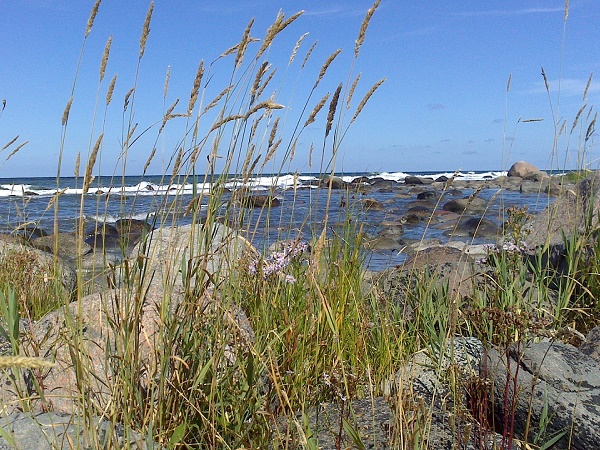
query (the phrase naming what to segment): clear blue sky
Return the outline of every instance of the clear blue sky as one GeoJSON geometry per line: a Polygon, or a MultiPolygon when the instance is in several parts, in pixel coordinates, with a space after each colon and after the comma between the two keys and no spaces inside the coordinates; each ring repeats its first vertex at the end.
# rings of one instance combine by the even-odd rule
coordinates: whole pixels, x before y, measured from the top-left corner
{"type": "MultiPolygon", "coordinates": [[[[582,95],[590,73],[597,72],[585,102],[593,106],[600,98],[600,4],[595,0],[571,0],[563,44],[564,2],[559,0],[510,0],[496,1],[463,0],[452,2],[383,0],[372,20],[353,73],[363,72],[352,108],[375,81],[387,77],[341,144],[337,168],[344,171],[399,171],[507,169],[513,161],[525,159],[542,168],[575,167],[579,157],[597,167],[599,154],[594,135],[584,145],[579,133],[584,133],[595,112],[566,140],[577,112],[584,103],[582,95]],[[554,123],[567,119],[566,130],[553,154],[554,123]],[[540,69],[545,68],[551,93],[547,95],[540,69]],[[513,77],[508,95],[506,91],[509,74],[513,77]],[[528,119],[545,119],[537,122],[522,122],[528,119]]],[[[264,57],[279,67],[274,87],[282,87],[276,101],[285,104],[289,118],[298,112],[325,58],[338,48],[344,48],[310,101],[311,108],[325,92],[333,92],[340,81],[346,85],[358,30],[371,0],[299,0],[292,2],[227,0],[210,2],[197,0],[156,0],[150,34],[138,81],[134,120],[142,128],[162,119],[163,110],[177,98],[182,98],[176,113],[185,110],[199,60],[209,63],[239,41],[250,18],[256,18],[251,35],[261,39],[281,8],[287,16],[304,9],[304,15],[286,29],[264,57]],[[287,61],[297,39],[308,32],[294,64],[286,71],[287,61]],[[304,71],[298,70],[307,49],[317,40],[317,46],[304,71]],[[163,102],[164,79],[168,66],[172,72],[167,100],[163,102]]],[[[0,0],[0,27],[3,37],[0,49],[0,98],[7,101],[0,119],[0,147],[19,134],[19,141],[0,155],[2,162],[18,142],[30,142],[0,168],[0,176],[55,176],[61,137],[61,118],[69,96],[93,0],[0,0]]],[[[100,169],[104,175],[113,172],[119,150],[123,97],[133,84],[141,31],[149,1],[104,0],[85,47],[67,132],[62,171],[63,176],[72,176],[76,152],[81,152],[83,162],[101,129],[105,92],[112,75],[119,73],[114,98],[108,112],[100,169]],[[98,85],[98,68],[106,41],[112,34],[113,40],[94,130],[92,120],[98,85]]],[[[326,109],[311,129],[303,134],[290,170],[308,171],[308,148],[311,142],[321,148],[326,109]]],[[[156,126],[134,145],[128,157],[128,174],[139,174],[155,142],[156,126]]],[[[181,136],[175,123],[158,142],[159,152],[148,173],[159,173],[181,136]]],[[[214,65],[205,105],[230,81],[232,58],[214,65]]],[[[288,131],[294,121],[285,120],[288,131]]]]}

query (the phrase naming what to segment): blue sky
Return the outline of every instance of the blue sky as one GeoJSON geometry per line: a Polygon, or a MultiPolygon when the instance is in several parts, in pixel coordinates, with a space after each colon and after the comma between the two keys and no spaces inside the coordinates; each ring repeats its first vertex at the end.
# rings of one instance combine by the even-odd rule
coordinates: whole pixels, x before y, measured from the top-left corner
{"type": "MultiPolygon", "coordinates": [[[[261,39],[281,8],[287,16],[304,9],[304,15],[283,31],[264,57],[279,68],[274,84],[278,89],[277,101],[285,105],[285,126],[289,133],[324,60],[339,47],[343,49],[310,101],[309,110],[327,92],[333,92],[340,82],[347,86],[349,72],[362,74],[352,108],[377,80],[387,78],[343,139],[336,163],[337,171],[505,170],[516,160],[526,159],[543,169],[573,167],[582,161],[596,169],[600,154],[593,134],[586,143],[583,138],[596,110],[589,110],[600,98],[600,72],[591,83],[585,101],[582,97],[588,78],[600,66],[600,4],[594,0],[571,0],[565,28],[564,2],[552,0],[421,2],[383,0],[372,19],[360,55],[353,67],[354,41],[371,0],[298,0],[293,2],[224,0],[217,2],[194,0],[156,0],[150,33],[137,84],[134,119],[140,130],[161,120],[163,112],[177,97],[182,100],[176,112],[185,110],[199,60],[208,64],[239,41],[250,18],[255,17],[251,35],[261,39]],[[308,32],[293,64],[286,70],[289,55],[299,37],[308,32]],[[299,68],[306,51],[315,41],[319,41],[304,70],[299,68]],[[573,134],[569,133],[578,110],[588,104],[573,134]],[[167,66],[171,74],[167,99],[162,98],[167,66]],[[566,129],[555,142],[555,125],[566,121],[566,129]],[[551,92],[547,94],[540,68],[544,68],[551,92]]],[[[0,119],[0,147],[19,134],[19,140],[0,155],[2,162],[19,143],[30,142],[0,167],[0,176],[56,176],[61,137],[61,118],[71,91],[92,1],[58,0],[0,0],[0,26],[4,38],[0,51],[0,100],[7,100],[0,119]]],[[[85,45],[65,141],[62,174],[71,177],[77,152],[85,159],[101,130],[107,85],[114,74],[118,74],[113,103],[108,108],[102,152],[95,172],[114,173],[122,139],[122,108],[124,95],[133,86],[139,48],[139,38],[149,1],[104,0],[85,45]],[[105,79],[100,87],[100,105],[94,122],[100,60],[109,35],[113,40],[105,79]]],[[[313,127],[302,134],[293,162],[283,170],[318,171],[318,165],[308,166],[309,144],[321,149],[327,111],[322,112],[313,127]]],[[[158,152],[148,173],[160,173],[182,137],[180,125],[172,123],[156,144],[158,152]]],[[[127,173],[139,174],[156,142],[156,126],[136,142],[127,157],[127,173]]],[[[212,66],[205,104],[229,83],[233,61],[230,56],[212,66]]]]}

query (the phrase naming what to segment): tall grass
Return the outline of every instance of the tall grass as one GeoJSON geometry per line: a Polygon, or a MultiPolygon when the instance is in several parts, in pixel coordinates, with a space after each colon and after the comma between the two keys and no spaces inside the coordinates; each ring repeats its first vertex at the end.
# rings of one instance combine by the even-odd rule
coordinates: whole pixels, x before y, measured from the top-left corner
{"type": "MultiPolygon", "coordinates": [[[[208,98],[207,82],[222,65],[200,61],[189,93],[168,105],[170,67],[164,82],[162,119],[141,128],[133,120],[140,95],[137,82],[147,44],[151,45],[152,2],[143,23],[134,81],[123,100],[120,156],[112,175],[112,184],[124,183],[129,154],[141,137],[152,136],[153,144],[143,170],[144,176],[172,123],[184,123],[180,140],[167,157],[162,179],[176,194],[155,197],[158,212],[134,240],[120,239],[121,249],[128,256],[119,264],[108,264],[102,245],[95,247],[97,265],[86,276],[84,256],[78,255],[76,287],[71,293],[54,281],[60,270],[58,255],[42,277],[42,288],[23,269],[33,260],[16,253],[0,262],[2,336],[11,343],[12,359],[0,359],[0,368],[10,365],[20,396],[20,407],[42,410],[70,406],[70,412],[83,416],[90,448],[105,448],[93,424],[98,416],[116,425],[108,440],[117,446],[119,425],[167,448],[317,448],[320,441],[308,417],[326,403],[337,405],[341,413],[334,431],[335,447],[379,445],[375,436],[361,436],[354,423],[353,401],[388,395],[394,415],[387,437],[394,448],[428,448],[435,402],[448,402],[457,447],[470,438],[484,449],[492,429],[485,380],[475,377],[465,386],[454,363],[440,356],[457,336],[476,336],[488,347],[510,348],[573,325],[584,332],[596,323],[599,290],[597,261],[586,257],[587,244],[583,237],[567,242],[568,273],[557,274],[542,267],[543,254],[526,260],[509,246],[489,254],[488,269],[469,278],[468,290],[456,290],[434,265],[424,271],[417,266],[403,273],[399,285],[389,286],[364,271],[364,232],[358,219],[360,204],[350,200],[338,218],[330,215],[337,156],[347,131],[385,80],[371,85],[353,110],[353,100],[361,88],[354,68],[379,0],[368,10],[355,42],[354,55],[345,80],[330,80],[328,75],[341,50],[336,50],[322,63],[295,123],[287,122],[283,85],[269,59],[269,47],[302,16],[279,13],[262,38],[255,38],[251,20],[238,43],[223,52],[217,62],[229,61],[230,73],[218,77],[227,81],[214,98],[208,98]],[[272,168],[281,175],[293,160],[299,140],[315,122],[324,129],[322,140],[312,143],[323,179],[300,230],[283,225],[274,202],[278,201],[276,190],[266,192],[263,206],[252,211],[247,182],[272,168]],[[387,388],[391,376],[416,354],[428,354],[438,377],[449,387],[448,398],[434,398],[429,405],[412,391],[412,381],[405,378],[392,395],[387,388]],[[43,333],[19,329],[20,318],[38,319],[59,306],[59,319],[43,333]],[[57,394],[45,389],[45,382],[61,371],[72,373],[74,391],[57,394]],[[277,246],[270,248],[257,222],[285,230],[277,232],[277,246]],[[54,369],[22,357],[39,357],[41,352],[55,363],[54,369]],[[183,196],[183,184],[194,184],[194,198],[183,196]],[[322,82],[332,88],[316,100],[322,82]],[[264,238],[264,248],[253,249],[252,244],[264,238]],[[191,225],[176,226],[183,215],[191,225]],[[478,403],[468,405],[465,392],[478,403]]],[[[110,38],[101,57],[96,105],[87,154],[77,157],[85,162],[76,235],[80,255],[87,235],[84,206],[93,201],[97,212],[104,211],[103,202],[120,200],[91,195],[95,168],[102,157],[107,114],[114,108],[115,74],[105,89],[105,78],[112,42],[110,38]],[[102,117],[101,131],[96,134],[95,116],[102,117]]],[[[78,66],[62,120],[62,134],[56,179],[59,190],[71,105],[77,101],[78,66]]],[[[505,241],[517,247],[523,238],[525,211],[508,211],[505,241]]],[[[293,48],[285,72],[305,71],[315,45],[304,51],[304,33],[293,48]]],[[[58,254],[60,190],[48,206],[54,209],[54,254],[58,254]]],[[[502,448],[509,448],[514,437],[510,416],[495,428],[502,432],[502,448]]],[[[95,17],[102,12],[100,0],[94,4],[86,29],[82,49],[91,37],[95,17]]],[[[106,224],[98,223],[93,231],[105,238],[106,224]]],[[[127,218],[133,210],[123,201],[121,214],[127,218]]],[[[597,231],[592,220],[585,237],[597,231]]],[[[17,144],[16,136],[3,150],[17,144]]]]}

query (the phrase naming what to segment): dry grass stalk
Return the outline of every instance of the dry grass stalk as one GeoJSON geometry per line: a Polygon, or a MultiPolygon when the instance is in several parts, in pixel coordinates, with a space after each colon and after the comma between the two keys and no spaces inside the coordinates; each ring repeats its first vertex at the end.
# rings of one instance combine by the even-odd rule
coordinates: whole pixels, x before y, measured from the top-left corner
{"type": "Polygon", "coordinates": [[[280,120],[279,116],[275,121],[272,127],[269,138],[268,143],[267,149],[270,149],[275,139],[278,127],[280,120]]]}
{"type": "Polygon", "coordinates": [[[327,93],[313,109],[304,125],[304,127],[306,127],[311,124],[315,122],[316,115],[318,114],[325,104],[331,94],[327,93]]]}
{"type": "Polygon", "coordinates": [[[584,102],[587,97],[588,92],[591,85],[592,80],[593,76],[593,73],[591,73],[588,79],[586,86],[584,90],[583,97],[584,102]]]}
{"type": "Polygon", "coordinates": [[[544,69],[542,66],[541,70],[541,74],[542,74],[545,85],[546,90],[549,94],[550,88],[549,90],[549,85],[548,80],[544,69]]]}
{"type": "Polygon", "coordinates": [[[163,117],[163,120],[159,131],[160,134],[164,128],[169,120],[173,118],[173,117],[172,113],[175,108],[179,102],[179,99],[176,99],[174,103],[170,106],[166,112],[163,117]]]}
{"type": "Polygon", "coordinates": [[[261,79],[270,67],[271,65],[267,62],[269,61],[264,61],[261,65],[257,71],[253,85],[250,92],[251,98],[251,103],[253,103],[256,96],[256,93],[259,88],[261,79]]]}
{"type": "Polygon", "coordinates": [[[128,147],[131,139],[138,126],[138,125],[136,122],[130,129],[126,138],[124,145],[124,147],[128,147]]]}
{"type": "Polygon", "coordinates": [[[386,78],[383,78],[380,80],[374,85],[371,88],[363,98],[360,103],[353,117],[352,118],[350,123],[354,122],[359,115],[366,104],[370,98],[379,87],[385,82],[386,78]]]}
{"type": "Polygon", "coordinates": [[[124,100],[124,112],[127,110],[129,103],[130,98],[134,92],[135,88],[136,87],[132,87],[126,94],[124,100]]]}
{"type": "Polygon", "coordinates": [[[264,40],[256,56],[257,61],[261,57],[273,41],[276,36],[282,31],[290,24],[303,14],[304,11],[300,11],[296,13],[286,20],[284,21],[285,16],[280,9],[275,21],[268,29],[264,40]]]}
{"type": "Polygon", "coordinates": [[[587,129],[585,137],[585,142],[587,142],[591,137],[595,130],[595,125],[597,118],[598,113],[596,113],[593,119],[590,123],[587,129]]]}
{"type": "Polygon", "coordinates": [[[510,90],[512,77],[512,73],[508,75],[510,76],[509,77],[507,83],[506,92],[508,93],[510,90]]]}
{"type": "Polygon", "coordinates": [[[18,135],[15,137],[4,146],[0,151],[2,151],[6,149],[15,142],[17,141],[20,135],[18,135]]]}
{"type": "Polygon", "coordinates": [[[309,33],[307,33],[309,32],[305,33],[300,37],[296,43],[289,60],[288,64],[291,65],[294,60],[298,50],[302,42],[309,33]]]}
{"type": "Polygon", "coordinates": [[[100,149],[103,138],[103,133],[98,138],[91,153],[86,167],[86,171],[83,182],[83,194],[86,194],[88,191],[91,183],[93,179],[92,174],[93,169],[100,149]]]}
{"type": "Polygon", "coordinates": [[[228,116],[223,119],[216,121],[213,125],[209,131],[209,133],[232,121],[239,120],[246,120],[252,115],[258,111],[263,109],[267,111],[281,109],[285,106],[277,103],[270,99],[259,103],[253,107],[244,114],[237,114],[228,116]]]}
{"type": "Polygon", "coordinates": [[[110,36],[105,46],[105,48],[103,54],[99,71],[100,75],[100,82],[102,82],[104,78],[105,74],[106,67],[108,62],[112,40],[112,36],[110,36]]]}
{"type": "Polygon", "coordinates": [[[362,23],[360,28],[358,37],[355,43],[355,57],[358,57],[359,52],[365,38],[367,29],[370,21],[375,11],[378,7],[380,3],[380,0],[376,0],[372,7],[368,10],[362,23]]]}
{"type": "Polygon", "coordinates": [[[140,40],[140,46],[139,59],[143,58],[148,37],[150,30],[150,24],[153,10],[154,6],[154,2],[152,1],[147,12],[140,40]]]}
{"type": "Polygon", "coordinates": [[[312,157],[314,149],[314,144],[311,143],[311,145],[309,149],[308,162],[309,168],[312,168],[312,157]]]}
{"type": "Polygon", "coordinates": [[[280,138],[270,146],[270,148],[260,168],[264,168],[266,164],[270,161],[275,154],[278,148],[282,141],[282,139],[280,138]]]}
{"type": "Polygon", "coordinates": [[[270,82],[274,76],[277,70],[277,68],[275,68],[267,77],[263,83],[258,89],[256,93],[256,97],[260,97],[263,93],[265,89],[270,82]]]}
{"type": "Polygon", "coordinates": [[[322,66],[317,79],[313,87],[313,89],[315,89],[323,78],[327,70],[332,63],[339,54],[341,53],[342,49],[340,48],[330,55],[322,66]]]}
{"type": "Polygon", "coordinates": [[[91,32],[101,1],[102,0],[97,0],[94,5],[89,16],[86,29],[85,38],[87,38],[91,32]]]}
{"type": "Polygon", "coordinates": [[[117,79],[117,74],[115,74],[111,80],[111,81],[108,88],[106,98],[106,106],[107,106],[111,103],[113,94],[117,79]]]}
{"type": "Polygon", "coordinates": [[[80,164],[81,156],[80,152],[77,152],[77,153],[74,170],[74,176],[76,180],[79,178],[80,170],[80,164]]]}
{"type": "Polygon", "coordinates": [[[251,28],[254,22],[254,18],[252,18],[248,24],[244,32],[242,39],[238,45],[235,60],[235,68],[239,67],[243,62],[243,59],[249,43],[253,41],[250,35],[251,28]]]}
{"type": "Polygon", "coordinates": [[[331,100],[329,108],[325,133],[325,137],[327,137],[331,130],[332,126],[340,95],[342,87],[342,83],[340,83],[336,89],[331,100]]]}
{"type": "MultiPolygon", "coordinates": [[[[241,173],[245,175],[248,174],[248,169],[256,148],[255,144],[252,144],[249,149],[246,153],[246,156],[243,164],[241,173]]],[[[259,157],[260,159],[260,154],[259,157]]]]}
{"type": "Polygon", "coordinates": [[[19,151],[27,144],[28,144],[29,141],[25,141],[15,148],[7,157],[5,161],[7,161],[19,151]]]}
{"type": "Polygon", "coordinates": [[[318,41],[315,41],[309,49],[305,57],[301,66],[302,70],[304,68],[309,58],[317,44],[318,41]]]}
{"type": "Polygon", "coordinates": [[[65,127],[68,121],[69,115],[73,100],[73,96],[72,95],[68,101],[62,116],[62,125],[65,127]]]}
{"type": "Polygon", "coordinates": [[[566,128],[566,120],[567,119],[563,120],[562,125],[559,131],[558,136],[559,138],[565,130],[566,128]]]}
{"type": "Polygon", "coordinates": [[[566,22],[568,18],[569,10],[569,0],[565,0],[564,13],[564,22],[566,22]]]}
{"type": "Polygon", "coordinates": [[[148,168],[156,153],[156,148],[153,148],[153,149],[144,166],[143,170],[143,174],[145,174],[148,168]]]}
{"type": "Polygon", "coordinates": [[[570,134],[572,134],[577,125],[581,115],[587,106],[587,104],[584,104],[579,110],[574,121],[571,129],[570,134]]]}
{"type": "Polygon", "coordinates": [[[201,60],[197,70],[192,90],[190,94],[190,98],[187,111],[188,115],[191,115],[197,101],[202,78],[204,73],[204,65],[203,60],[201,60]]]}
{"type": "Polygon", "coordinates": [[[176,178],[175,177],[179,172],[180,171],[183,159],[183,155],[184,153],[183,148],[180,148],[175,161],[173,168],[172,174],[172,178],[176,178]]]}
{"type": "Polygon", "coordinates": [[[166,98],[168,91],[169,84],[170,80],[170,66],[168,66],[167,69],[164,86],[163,91],[163,98],[166,98]]]}
{"type": "Polygon", "coordinates": [[[224,89],[204,108],[203,113],[204,114],[205,113],[217,105],[220,100],[229,92],[230,92],[233,87],[233,85],[229,85],[224,89]]]}
{"type": "Polygon", "coordinates": [[[292,161],[295,155],[298,139],[298,137],[296,137],[291,147],[290,151],[289,160],[292,161]]]}
{"type": "Polygon", "coordinates": [[[10,368],[27,369],[41,369],[54,367],[55,364],[42,358],[21,356],[0,356],[0,369],[10,368]]]}
{"type": "Polygon", "coordinates": [[[359,73],[353,82],[349,92],[346,104],[347,111],[350,107],[351,101],[359,81],[361,77],[361,73],[359,73]]]}
{"type": "Polygon", "coordinates": [[[249,135],[249,139],[251,142],[254,138],[255,137],[258,126],[262,120],[265,116],[264,114],[258,118],[253,121],[251,128],[250,137],[249,135]]]}

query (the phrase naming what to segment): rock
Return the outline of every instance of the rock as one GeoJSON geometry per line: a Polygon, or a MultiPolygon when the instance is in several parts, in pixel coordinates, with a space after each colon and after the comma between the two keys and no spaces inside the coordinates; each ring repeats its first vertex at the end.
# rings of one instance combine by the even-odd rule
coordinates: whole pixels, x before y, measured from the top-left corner
{"type": "Polygon", "coordinates": [[[115,222],[115,228],[123,245],[130,248],[134,246],[141,238],[151,232],[154,228],[151,224],[144,220],[132,219],[120,219],[115,222]]]}
{"type": "Polygon", "coordinates": [[[27,240],[31,240],[40,237],[48,235],[48,232],[40,228],[35,225],[28,224],[20,227],[15,230],[14,233],[15,234],[23,236],[27,240]]]}
{"type": "Polygon", "coordinates": [[[562,192],[550,206],[533,217],[526,225],[525,230],[527,235],[525,240],[529,247],[533,248],[546,245],[553,246],[563,244],[563,233],[567,240],[576,235],[586,236],[586,230],[593,229],[598,226],[598,219],[600,211],[600,173],[596,172],[592,176],[579,182],[574,190],[569,189],[562,192]]]}
{"type": "Polygon", "coordinates": [[[47,295],[52,298],[56,297],[55,284],[47,282],[52,279],[57,279],[60,281],[59,285],[65,298],[69,298],[75,287],[76,281],[76,273],[58,256],[55,264],[55,256],[44,251],[20,244],[16,244],[9,242],[0,240],[0,264],[15,267],[21,271],[28,274],[30,278],[30,286],[19,286],[19,288],[30,289],[48,289],[47,295]]]}
{"type": "Polygon", "coordinates": [[[488,204],[483,198],[470,196],[459,199],[454,199],[447,202],[443,205],[443,209],[447,211],[454,212],[460,214],[467,211],[473,213],[477,212],[481,212],[485,210],[488,204]]]}
{"type": "Polygon", "coordinates": [[[253,194],[254,195],[249,195],[240,199],[240,203],[244,206],[248,208],[262,208],[275,207],[280,206],[281,202],[278,198],[271,195],[253,194]]]}
{"type": "Polygon", "coordinates": [[[382,211],[383,209],[383,204],[379,201],[375,199],[371,198],[365,198],[367,199],[363,199],[359,200],[359,204],[361,205],[363,209],[367,210],[376,211],[382,211]]]}
{"type": "Polygon", "coordinates": [[[320,186],[324,188],[329,188],[331,185],[331,189],[345,189],[348,187],[348,183],[345,182],[342,178],[334,176],[328,176],[330,177],[323,178],[320,182],[320,186]]]}
{"type": "Polygon", "coordinates": [[[500,233],[499,227],[493,221],[479,217],[473,217],[460,220],[455,228],[449,232],[449,236],[467,236],[490,239],[496,239],[500,233]]]}
{"type": "Polygon", "coordinates": [[[495,350],[490,351],[481,369],[483,375],[490,378],[494,383],[493,397],[497,412],[496,423],[503,423],[504,403],[515,401],[514,425],[515,433],[524,440],[525,427],[529,426],[529,439],[533,438],[540,430],[540,424],[545,423],[545,438],[564,431],[563,437],[551,448],[556,449],[576,449],[580,450],[600,448],[600,366],[598,362],[571,345],[558,342],[540,342],[527,345],[520,353],[513,347],[510,351],[510,372],[508,368],[506,355],[495,350]],[[506,391],[508,399],[504,399],[506,391]]]}
{"type": "Polygon", "coordinates": [[[417,195],[417,199],[422,200],[435,200],[439,199],[441,196],[440,192],[434,191],[423,191],[417,195]]]}
{"type": "Polygon", "coordinates": [[[599,362],[600,362],[600,326],[597,326],[590,331],[586,337],[584,342],[579,346],[579,351],[589,356],[599,362]]]}
{"type": "MultiPolygon", "coordinates": [[[[26,383],[27,376],[16,381],[27,394],[29,404],[34,411],[51,410],[62,413],[73,413],[78,407],[81,395],[78,386],[80,381],[86,386],[86,393],[100,409],[109,404],[123,382],[137,384],[143,388],[154,378],[161,376],[159,368],[163,342],[160,334],[166,325],[162,319],[165,307],[170,317],[176,317],[183,312],[190,314],[189,297],[177,286],[167,290],[159,284],[155,284],[138,296],[137,290],[110,290],[90,295],[48,314],[35,323],[30,332],[21,342],[21,353],[25,355],[43,355],[55,363],[54,367],[44,371],[41,394],[33,385],[26,383]],[[136,342],[137,365],[125,369],[118,366],[129,338],[136,342]],[[76,358],[84,369],[84,373],[78,374],[75,368],[78,364],[76,358]],[[77,338],[73,337],[75,330],[81,330],[77,338]],[[129,331],[128,338],[122,337],[125,330],[129,331]],[[139,313],[132,312],[139,308],[139,313]]],[[[207,289],[200,297],[194,296],[194,320],[218,323],[221,328],[218,336],[210,332],[202,336],[206,341],[207,348],[225,348],[223,359],[216,361],[216,369],[234,364],[239,352],[246,352],[254,337],[251,325],[241,309],[231,304],[224,305],[217,294],[207,289]]],[[[16,408],[19,404],[19,396],[15,387],[15,379],[0,375],[3,388],[0,392],[0,404],[16,408]]]]}
{"type": "Polygon", "coordinates": [[[529,163],[524,161],[516,161],[510,168],[507,173],[508,177],[515,177],[528,178],[533,174],[537,174],[541,173],[540,169],[529,163]]]}
{"type": "Polygon", "coordinates": [[[395,238],[390,236],[378,236],[374,238],[365,242],[364,247],[372,251],[385,251],[389,250],[396,251],[400,250],[404,245],[401,240],[395,238]]]}
{"type": "Polygon", "coordinates": [[[409,175],[405,177],[404,182],[407,185],[425,185],[432,184],[434,180],[430,178],[413,176],[409,175]]]}
{"type": "MultiPolygon", "coordinates": [[[[213,281],[218,282],[220,278],[224,277],[258,254],[252,245],[236,231],[219,223],[215,223],[210,228],[197,224],[192,224],[175,227],[165,227],[154,230],[132,249],[131,256],[134,261],[140,258],[146,261],[145,272],[152,277],[152,283],[162,283],[167,286],[183,285],[182,277],[187,277],[188,273],[194,275],[203,283],[207,274],[213,277],[213,281]],[[186,273],[181,273],[183,263],[186,273]]],[[[145,283],[150,283],[149,278],[145,283]]]]}
{"type": "Polygon", "coordinates": [[[393,180],[384,179],[379,177],[377,177],[370,180],[369,181],[370,186],[374,188],[392,188],[398,186],[399,183],[393,180]]]}
{"type": "Polygon", "coordinates": [[[93,418],[91,424],[82,417],[51,412],[39,413],[16,412],[0,418],[0,429],[4,430],[11,440],[10,442],[0,436],[0,450],[20,449],[51,450],[70,450],[74,448],[93,448],[95,442],[99,442],[102,448],[127,448],[133,450],[140,450],[145,449],[152,450],[161,448],[155,443],[146,441],[140,434],[130,430],[125,431],[122,426],[112,424],[105,420],[93,418]]]}
{"type": "Polygon", "coordinates": [[[58,233],[58,235],[48,235],[36,238],[30,242],[32,246],[41,250],[53,252],[56,239],[57,242],[57,255],[64,259],[73,261],[80,257],[89,253],[93,248],[85,242],[80,243],[74,233],[58,233]]]}

